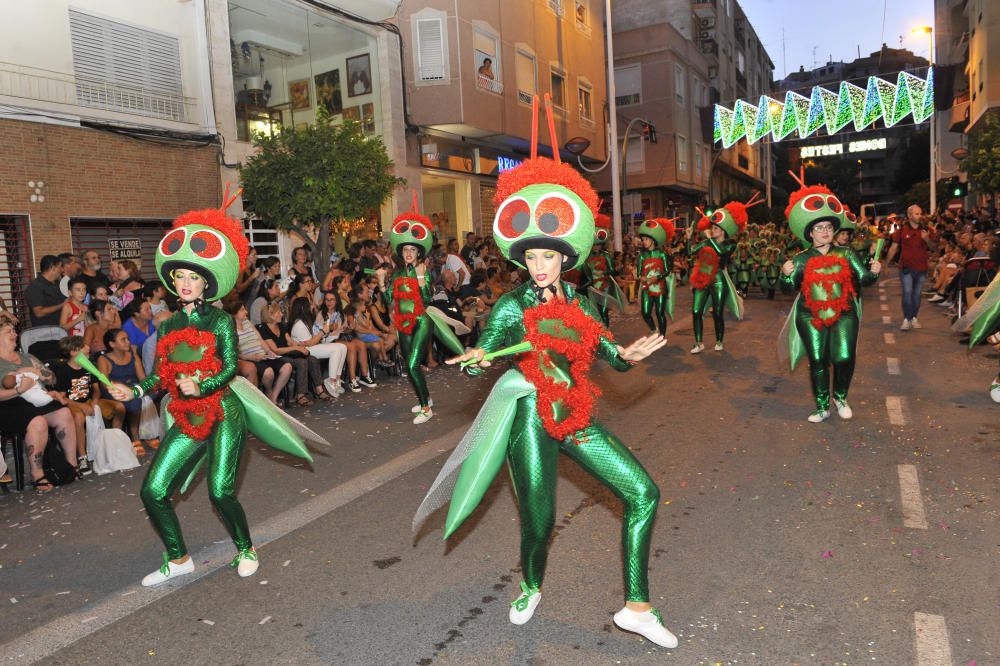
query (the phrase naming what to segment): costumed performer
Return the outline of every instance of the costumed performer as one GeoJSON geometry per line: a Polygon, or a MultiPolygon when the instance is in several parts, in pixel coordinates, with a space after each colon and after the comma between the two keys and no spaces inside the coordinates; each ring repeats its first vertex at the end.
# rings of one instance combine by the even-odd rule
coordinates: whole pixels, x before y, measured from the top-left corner
{"type": "Polygon", "coordinates": [[[798,291],[779,343],[779,356],[787,348],[792,370],[803,355],[808,357],[811,382],[816,408],[807,418],[812,423],[820,423],[830,417],[830,368],[832,364],[833,400],[841,419],[850,419],[854,415],[847,399],[856,359],[856,347],[860,321],[860,288],[875,283],[882,265],[874,260],[867,269],[852,249],[833,246],[833,239],[845,221],[843,205],[829,189],[822,185],[806,186],[803,177],[790,172],[802,187],[791,195],[785,212],[790,230],[800,241],[812,245],[782,265],[781,287],[784,292],[798,291]]]}
{"type": "Polygon", "coordinates": [[[207,459],[209,495],[238,551],[232,563],[242,578],[255,574],[259,563],[242,506],[236,497],[236,480],[248,427],[268,445],[308,460],[312,459],[298,433],[320,442],[326,442],[279,410],[248,381],[238,377],[238,338],[232,316],[221,309],[207,304],[221,299],[232,290],[245,263],[248,246],[239,224],[225,215],[225,209],[233,201],[228,199],[222,209],[193,210],[178,217],[156,249],[155,268],[165,287],[180,299],[179,311],[159,325],[156,369],[133,388],[116,382],[108,387],[114,399],[122,401],[138,398],[156,389],[167,391],[166,432],[139,492],[152,524],[166,546],[162,566],[142,579],[143,586],[157,585],[195,570],[170,499],[185,480],[184,490],[207,459]]]}
{"type": "Polygon", "coordinates": [[[672,241],[675,234],[675,228],[673,219],[656,218],[643,222],[637,231],[642,247],[638,259],[638,281],[640,289],[640,311],[644,321],[652,333],[657,333],[666,337],[668,312],[672,317],[675,279],[672,270],[672,257],[663,248],[672,241]]]}
{"type": "Polygon", "coordinates": [[[616,281],[617,271],[611,254],[607,251],[606,246],[613,225],[609,216],[598,213],[595,217],[595,232],[594,245],[586,261],[580,269],[581,278],[578,292],[582,297],[589,298],[597,310],[605,326],[609,326],[609,302],[622,311],[624,298],[616,281]]]}
{"type": "MultiPolygon", "coordinates": [[[[952,328],[954,332],[962,333],[969,331],[969,345],[970,349],[988,338],[990,343],[1000,345],[1000,274],[997,274],[981,295],[962,317],[956,321],[952,328]]],[[[990,397],[995,402],[1000,403],[1000,372],[996,378],[990,385],[990,397]]]]}
{"type": "Polygon", "coordinates": [[[692,290],[692,314],[695,344],[689,352],[696,355],[704,350],[703,338],[704,312],[711,302],[715,333],[715,351],[722,352],[725,329],[724,309],[728,305],[738,319],[742,319],[743,313],[742,301],[726,269],[732,254],[736,248],[735,239],[746,226],[748,217],[745,209],[765,202],[757,199],[759,192],[755,192],[753,197],[745,203],[733,201],[714,211],[711,217],[703,215],[696,227],[707,238],[691,248],[690,243],[693,226],[688,229],[688,255],[695,257],[690,279],[692,290]]]}
{"type": "MultiPolygon", "coordinates": [[[[647,572],[652,527],[659,497],[658,488],[629,449],[592,418],[597,388],[588,377],[595,354],[622,372],[664,345],[663,336],[647,335],[626,348],[617,345],[588,300],[583,299],[559,275],[584,263],[594,238],[593,217],[599,201],[590,184],[567,164],[536,156],[537,139],[532,141],[531,159],[499,176],[493,235],[504,257],[528,270],[531,280],[499,298],[479,339],[479,346],[447,362],[471,364],[473,371],[490,363],[487,353],[520,342],[514,349],[529,350],[499,379],[472,426],[445,465],[414,518],[414,528],[451,497],[445,532],[446,539],[474,509],[506,459],[518,505],[521,523],[522,594],[510,605],[509,621],[520,626],[531,619],[540,601],[549,541],[554,525],[557,460],[561,451],[612,490],[625,506],[622,533],[626,606],[614,615],[616,625],[664,647],[675,647],[678,639],[663,626],[661,615],[649,603],[647,572]]],[[[545,95],[551,135],[556,146],[549,94],[545,95]]]]}
{"type": "Polygon", "coordinates": [[[389,240],[393,252],[403,263],[389,278],[389,289],[385,284],[385,274],[381,270],[377,273],[384,300],[397,333],[401,351],[406,362],[407,374],[419,402],[410,410],[414,415],[413,424],[425,424],[433,415],[433,404],[421,366],[425,362],[432,336],[436,334],[454,353],[461,353],[464,348],[446,322],[441,321],[443,315],[430,305],[433,297],[431,280],[424,261],[433,245],[433,222],[418,211],[416,192],[414,193],[412,209],[397,216],[390,231],[389,240]]]}

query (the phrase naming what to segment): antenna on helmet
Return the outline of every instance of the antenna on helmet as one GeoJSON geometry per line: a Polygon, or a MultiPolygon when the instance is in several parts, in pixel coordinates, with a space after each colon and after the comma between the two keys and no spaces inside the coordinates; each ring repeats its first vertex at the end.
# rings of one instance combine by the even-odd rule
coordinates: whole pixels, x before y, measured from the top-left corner
{"type": "Polygon", "coordinates": [[[228,209],[243,192],[243,188],[240,186],[231,198],[229,195],[231,184],[227,181],[225,188],[223,200],[223,204],[220,209],[224,211],[228,209]]]}

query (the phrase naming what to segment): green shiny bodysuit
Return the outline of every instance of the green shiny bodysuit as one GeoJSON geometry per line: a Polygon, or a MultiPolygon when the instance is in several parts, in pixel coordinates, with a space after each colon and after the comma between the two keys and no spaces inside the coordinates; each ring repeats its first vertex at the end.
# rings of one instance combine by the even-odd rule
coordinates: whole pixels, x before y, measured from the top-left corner
{"type": "Polygon", "coordinates": [[[420,366],[426,359],[428,345],[433,334],[433,323],[424,310],[431,303],[432,297],[430,278],[426,275],[423,286],[418,285],[416,269],[411,265],[406,265],[392,274],[389,283],[389,288],[384,291],[384,298],[397,330],[400,347],[407,364],[407,375],[422,407],[428,407],[430,398],[425,377],[420,366]],[[405,320],[415,318],[411,328],[405,325],[405,320]]]}
{"type": "MultiPolygon", "coordinates": [[[[207,483],[210,497],[238,550],[246,550],[252,546],[249,529],[244,511],[236,496],[236,479],[247,430],[243,406],[228,386],[238,372],[238,341],[232,316],[220,309],[205,304],[189,315],[180,310],[161,325],[157,333],[161,340],[171,332],[189,328],[214,333],[217,347],[205,351],[205,355],[215,355],[221,362],[221,371],[198,382],[202,396],[209,396],[221,392],[222,420],[216,423],[206,439],[197,440],[184,433],[176,421],[169,429],[157,452],[141,489],[141,497],[154,527],[165,544],[169,558],[176,561],[188,554],[177,517],[170,498],[206,452],[208,467],[207,483]]],[[[137,385],[144,395],[160,383],[160,376],[155,372],[137,385]]]]}
{"type": "MultiPolygon", "coordinates": [[[[582,429],[560,441],[554,440],[545,429],[539,407],[540,393],[518,399],[507,451],[507,463],[518,503],[521,522],[521,563],[525,581],[531,588],[540,588],[545,574],[548,544],[555,521],[555,497],[558,453],[562,452],[607,486],[624,504],[622,535],[626,600],[649,601],[647,567],[652,528],[660,491],[629,449],[593,419],[582,429]]],[[[527,335],[524,321],[525,311],[540,304],[530,284],[524,284],[499,299],[479,340],[479,346],[489,352],[520,342],[527,335]]],[[[616,344],[602,326],[603,332],[594,352],[617,370],[626,371],[632,366],[621,358],[616,344]]],[[[567,283],[563,282],[562,287],[569,302],[577,305],[587,316],[599,321],[598,314],[589,302],[578,297],[567,283]]],[[[546,354],[546,350],[536,350],[528,353],[546,354]]]]}
{"type": "Polygon", "coordinates": [[[703,341],[703,317],[706,309],[711,302],[716,341],[722,343],[725,331],[724,309],[729,296],[729,286],[723,274],[726,269],[731,255],[735,249],[735,243],[730,240],[724,240],[721,244],[712,239],[707,239],[688,249],[688,256],[697,258],[702,249],[713,252],[717,257],[717,270],[709,283],[705,287],[695,287],[696,274],[702,263],[697,261],[691,272],[692,292],[692,313],[694,336],[697,344],[703,341]]]}
{"type": "MultiPolygon", "coordinates": [[[[586,263],[580,268],[581,279],[578,291],[583,298],[591,287],[606,292],[611,288],[610,282],[617,274],[611,254],[602,248],[604,246],[595,246],[588,257],[586,263]]],[[[603,323],[607,326],[610,321],[607,305],[596,308],[603,323]]]]}
{"type": "Polygon", "coordinates": [[[667,325],[668,288],[667,279],[670,275],[672,268],[672,257],[661,249],[657,248],[652,250],[644,250],[640,252],[637,262],[640,293],[640,310],[643,320],[652,332],[658,332],[662,335],[666,335],[667,325]]]}
{"type": "Polygon", "coordinates": [[[846,401],[855,366],[856,346],[860,321],[860,287],[873,284],[877,279],[877,275],[869,271],[850,248],[831,247],[826,256],[814,247],[804,251],[791,258],[795,268],[790,276],[782,274],[781,281],[782,290],[788,293],[800,291],[792,316],[795,328],[802,341],[809,364],[812,389],[817,409],[826,412],[830,407],[830,367],[833,367],[833,399],[840,401],[846,401]],[[825,257],[841,257],[845,263],[839,266],[821,269],[823,275],[834,277],[847,269],[851,274],[846,277],[858,298],[851,298],[848,307],[836,315],[832,315],[832,310],[810,309],[807,298],[819,303],[832,302],[844,294],[845,284],[832,281],[823,284],[807,278],[807,265],[811,259],[819,259],[825,257]],[[830,325],[817,325],[816,320],[825,316],[836,316],[830,325]]]}

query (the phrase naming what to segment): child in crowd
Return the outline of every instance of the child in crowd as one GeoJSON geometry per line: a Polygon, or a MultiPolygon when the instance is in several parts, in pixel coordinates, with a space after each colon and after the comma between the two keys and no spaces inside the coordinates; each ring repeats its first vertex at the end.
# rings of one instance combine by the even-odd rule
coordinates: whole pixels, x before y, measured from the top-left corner
{"type": "Polygon", "coordinates": [[[111,302],[106,300],[100,300],[95,297],[91,301],[88,307],[90,317],[94,323],[88,326],[84,334],[84,342],[94,356],[103,353],[106,349],[104,342],[104,335],[108,330],[120,328],[119,315],[117,310],[111,302]]]}
{"type": "MultiPolygon", "coordinates": [[[[114,382],[130,386],[138,383],[146,377],[139,354],[135,353],[126,333],[120,329],[110,329],[105,333],[103,341],[107,351],[97,359],[97,368],[114,382]]],[[[141,408],[141,399],[135,398],[122,403],[128,418],[129,429],[133,438],[133,446],[137,455],[144,455],[146,450],[138,437],[141,408]]],[[[112,400],[110,393],[102,385],[101,390],[102,397],[112,400]]],[[[154,449],[158,443],[154,439],[151,445],[154,449]]]]}
{"type": "Polygon", "coordinates": [[[82,336],[88,326],[87,315],[88,310],[85,301],[87,294],[86,282],[80,278],[73,278],[68,282],[69,297],[63,304],[60,314],[60,327],[67,331],[68,336],[82,336]]]}
{"type": "Polygon", "coordinates": [[[376,328],[368,311],[369,305],[366,298],[363,294],[358,294],[352,304],[354,314],[348,320],[348,325],[355,331],[359,338],[366,346],[377,354],[377,364],[381,367],[391,367],[392,363],[388,360],[388,353],[395,344],[395,336],[383,333],[376,328]]]}

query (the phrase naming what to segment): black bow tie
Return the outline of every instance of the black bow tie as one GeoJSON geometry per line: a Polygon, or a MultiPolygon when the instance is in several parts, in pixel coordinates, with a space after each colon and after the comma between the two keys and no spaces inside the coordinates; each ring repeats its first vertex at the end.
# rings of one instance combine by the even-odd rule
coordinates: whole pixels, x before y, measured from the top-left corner
{"type": "Polygon", "coordinates": [[[545,295],[546,291],[550,291],[553,296],[557,296],[558,292],[554,283],[549,285],[546,287],[540,287],[532,282],[531,287],[538,301],[541,303],[545,303],[545,295]]]}

